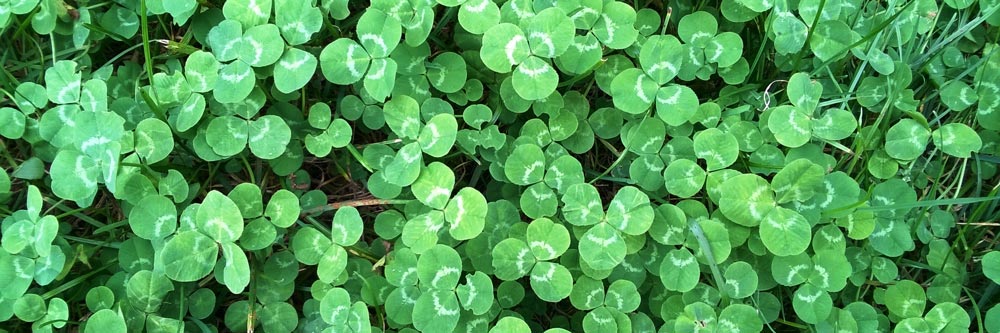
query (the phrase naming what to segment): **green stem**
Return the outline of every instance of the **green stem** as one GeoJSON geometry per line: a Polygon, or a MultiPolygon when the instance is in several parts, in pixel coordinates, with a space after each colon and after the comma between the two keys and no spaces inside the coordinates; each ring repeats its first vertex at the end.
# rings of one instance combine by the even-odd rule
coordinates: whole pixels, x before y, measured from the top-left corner
{"type": "Polygon", "coordinates": [[[346,147],[349,152],[365,169],[371,173],[374,173],[374,169],[370,166],[364,158],[362,154],[352,145],[347,145],[346,147]]]}
{"type": "Polygon", "coordinates": [[[795,329],[804,330],[808,329],[808,327],[804,325],[779,318],[776,321],[776,322],[795,328],[795,329]]]}
{"type": "Polygon", "coordinates": [[[56,53],[55,37],[52,33],[49,34],[49,38],[52,56],[51,60],[54,67],[57,58],[56,53]]]}
{"type": "Polygon", "coordinates": [[[240,155],[240,159],[247,172],[250,179],[250,183],[253,184],[257,184],[254,171],[245,155],[240,155]]]}
{"type": "MultiPolygon", "coordinates": [[[[690,230],[697,240],[702,251],[706,258],[706,260],[709,264],[714,279],[716,283],[716,289],[721,290],[725,283],[722,275],[717,264],[709,242],[697,219],[689,219],[689,228],[690,230]]],[[[725,303],[728,297],[723,293],[719,293],[722,295],[723,303],[725,303]]]]}
{"type": "Polygon", "coordinates": [[[607,168],[600,174],[592,179],[587,183],[592,184],[598,180],[602,179],[605,176],[612,170],[620,163],[622,162],[627,155],[628,155],[626,150],[624,153],[620,154],[616,160],[612,163],[612,165],[607,168]]]}
{"type": "Polygon", "coordinates": [[[9,148],[8,150],[5,143],[2,150],[3,156],[7,161],[10,166],[11,166],[12,170],[15,170],[17,168],[18,164],[16,161],[9,152],[9,148]]]}
{"type": "Polygon", "coordinates": [[[910,1],[898,11],[889,18],[872,29],[870,33],[857,41],[837,52],[835,56],[825,61],[815,68],[813,70],[810,74],[810,76],[815,75],[817,71],[838,59],[840,55],[847,52],[855,47],[868,42],[878,34],[879,34],[897,19],[900,15],[904,13],[908,7],[917,2],[915,1],[910,1]]]}
{"type": "MultiPolygon", "coordinates": [[[[255,311],[256,307],[256,293],[257,286],[255,276],[255,274],[251,273],[250,275],[250,285],[248,289],[248,300],[249,306],[248,313],[248,317],[250,320],[247,325],[250,329],[256,324],[252,321],[256,320],[257,315],[255,311]]],[[[254,263],[253,256],[253,252],[251,252],[250,255],[251,256],[249,262],[253,265],[254,263]]],[[[254,270],[252,265],[251,267],[251,272],[254,270]]]]}
{"type": "MultiPolygon", "coordinates": [[[[814,33],[815,29],[818,24],[820,17],[821,17],[827,1],[825,0],[820,0],[819,6],[814,18],[807,32],[806,39],[806,43],[808,44],[814,33]]],[[[804,55],[806,49],[804,46],[797,54],[792,68],[793,68],[792,72],[798,72],[799,66],[802,59],[804,55]]]]}
{"type": "Polygon", "coordinates": [[[664,16],[663,25],[661,29],[661,35],[666,35],[666,31],[669,25],[670,20],[672,15],[672,7],[667,6],[666,9],[666,13],[664,16]]]}
{"type": "Polygon", "coordinates": [[[1000,9],[1000,4],[999,4],[987,9],[982,10],[982,14],[976,19],[965,24],[956,31],[944,39],[932,46],[930,50],[923,52],[919,58],[911,64],[911,69],[915,69],[920,68],[943,48],[951,44],[957,39],[965,35],[970,31],[984,22],[1000,9]]]}
{"type": "Polygon", "coordinates": [[[331,230],[311,216],[306,216],[305,218],[309,223],[311,225],[315,228],[320,231],[325,235],[329,237],[331,234],[331,230]]]}
{"type": "Polygon", "coordinates": [[[105,265],[97,269],[92,270],[85,274],[56,287],[41,295],[43,299],[49,299],[61,293],[87,281],[93,276],[104,271],[117,264],[118,258],[113,258],[105,265]]]}
{"type": "Polygon", "coordinates": [[[373,254],[367,252],[356,246],[348,246],[344,248],[348,253],[367,260],[372,262],[373,264],[378,262],[380,259],[375,257],[373,254]]]}
{"type": "Polygon", "coordinates": [[[402,139],[388,139],[390,140],[386,140],[377,142],[361,144],[353,145],[357,149],[363,149],[368,146],[371,145],[381,144],[386,145],[400,143],[404,142],[403,141],[402,139]]]}
{"type": "Polygon", "coordinates": [[[89,245],[108,248],[114,249],[118,249],[120,247],[120,243],[114,243],[107,241],[98,241],[87,238],[80,237],[67,235],[61,236],[66,240],[89,245]]]}
{"type": "MultiPolygon", "coordinates": [[[[140,0],[140,5],[141,33],[143,42],[142,43],[145,63],[144,64],[149,82],[152,85],[154,81],[153,78],[154,73],[153,68],[151,50],[149,46],[150,41],[149,34],[146,0],[140,0]]],[[[156,94],[156,89],[151,89],[155,97],[156,94]]]]}

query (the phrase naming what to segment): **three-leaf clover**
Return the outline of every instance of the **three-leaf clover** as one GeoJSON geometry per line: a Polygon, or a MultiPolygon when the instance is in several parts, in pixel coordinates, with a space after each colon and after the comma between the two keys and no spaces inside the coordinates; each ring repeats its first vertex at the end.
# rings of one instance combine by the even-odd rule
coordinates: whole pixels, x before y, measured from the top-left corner
{"type": "Polygon", "coordinates": [[[508,23],[501,23],[492,27],[484,33],[480,55],[483,62],[490,70],[499,73],[510,73],[513,69],[512,82],[515,91],[519,97],[529,101],[545,98],[554,92],[560,76],[546,59],[556,58],[568,49],[574,34],[574,25],[562,10],[556,7],[551,7],[521,21],[519,25],[508,23]]]}
{"type": "Polygon", "coordinates": [[[411,187],[414,196],[432,210],[408,219],[403,226],[402,235],[402,242],[412,248],[414,252],[421,253],[435,245],[447,226],[448,235],[452,238],[458,240],[468,240],[476,237],[484,230],[487,212],[487,202],[485,198],[478,190],[468,187],[460,189],[453,197],[452,192],[455,180],[455,176],[447,166],[439,162],[432,162],[426,169],[422,171],[420,177],[411,187]]]}
{"type": "Polygon", "coordinates": [[[595,187],[586,183],[581,183],[570,186],[562,196],[563,208],[563,215],[566,221],[577,226],[590,227],[580,238],[579,249],[581,259],[592,268],[600,270],[609,270],[619,265],[624,259],[626,252],[625,235],[641,235],[651,227],[654,214],[647,195],[635,187],[628,186],[620,189],[609,204],[606,213],[603,208],[600,197],[595,187]]]}
{"type": "Polygon", "coordinates": [[[496,245],[492,250],[493,266],[497,277],[504,280],[514,280],[529,275],[530,284],[538,297],[548,302],[556,302],[570,295],[573,279],[568,268],[558,263],[550,262],[565,253],[570,244],[570,237],[569,230],[563,225],[546,218],[539,218],[528,224],[525,241],[518,238],[507,238],[496,245]]]}
{"type": "Polygon", "coordinates": [[[347,85],[363,80],[363,88],[374,100],[383,101],[392,93],[395,82],[397,69],[397,63],[389,57],[399,43],[402,33],[401,23],[395,18],[379,10],[371,9],[364,11],[357,23],[356,30],[358,41],[347,38],[341,38],[326,46],[320,54],[320,65],[323,73],[327,80],[336,84],[347,85]]]}

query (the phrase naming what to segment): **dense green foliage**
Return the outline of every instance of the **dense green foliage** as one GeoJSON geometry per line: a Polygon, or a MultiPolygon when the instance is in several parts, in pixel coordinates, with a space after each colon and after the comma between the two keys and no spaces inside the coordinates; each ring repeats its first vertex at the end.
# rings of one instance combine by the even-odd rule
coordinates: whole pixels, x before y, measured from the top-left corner
{"type": "Polygon", "coordinates": [[[676,0],[319,0],[0,0],[0,232],[0,332],[425,332],[895,332],[1000,332],[1000,254],[998,248],[1000,136],[1000,0],[676,0]]]}

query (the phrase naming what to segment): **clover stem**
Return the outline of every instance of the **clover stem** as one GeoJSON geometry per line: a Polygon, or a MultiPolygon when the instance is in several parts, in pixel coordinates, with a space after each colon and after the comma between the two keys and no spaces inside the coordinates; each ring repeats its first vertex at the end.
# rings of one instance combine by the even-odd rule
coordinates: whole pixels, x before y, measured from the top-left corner
{"type": "Polygon", "coordinates": [[[252,184],[256,184],[255,173],[254,175],[253,169],[250,165],[245,155],[241,155],[241,159],[240,159],[243,164],[250,179],[250,183],[252,184]]]}
{"type": "Polygon", "coordinates": [[[616,157],[620,157],[622,154],[610,143],[606,140],[602,138],[598,138],[601,143],[613,153],[616,157]]]}
{"type": "Polygon", "coordinates": [[[348,253],[367,260],[372,262],[373,264],[376,263],[380,260],[373,255],[355,246],[348,246],[344,248],[348,253]]]}
{"type": "MultiPolygon", "coordinates": [[[[962,289],[966,294],[972,304],[972,308],[968,310],[971,317],[975,317],[979,332],[985,331],[984,328],[985,325],[981,314],[983,313],[980,308],[979,304],[974,297],[973,293],[969,289],[968,287],[962,286],[962,289]]],[[[990,287],[994,287],[996,284],[991,284],[990,287]]]]}
{"type": "MultiPolygon", "coordinates": [[[[186,297],[180,297],[179,303],[178,310],[177,320],[183,322],[183,320],[187,311],[186,306],[186,297]]],[[[180,285],[178,288],[179,295],[186,295],[184,285],[180,285]]]]}
{"type": "Polygon", "coordinates": [[[15,159],[10,155],[9,150],[10,149],[7,149],[6,145],[4,145],[4,149],[2,150],[3,154],[3,156],[7,161],[10,164],[11,168],[16,169],[18,165],[15,159]]]}
{"type": "MultiPolygon", "coordinates": [[[[252,332],[257,316],[255,309],[257,294],[256,290],[257,286],[255,276],[252,272],[250,275],[250,284],[248,290],[248,318],[247,324],[248,332],[252,332]]],[[[249,262],[254,264],[253,257],[253,252],[250,252],[250,258],[249,262]]]]}
{"type": "Polygon", "coordinates": [[[798,323],[792,322],[779,318],[775,321],[797,329],[804,330],[806,330],[808,327],[804,325],[798,323]]]}
{"type": "Polygon", "coordinates": [[[331,234],[331,230],[322,224],[314,218],[310,216],[305,216],[306,220],[313,226],[319,230],[325,235],[329,237],[331,234]]]}
{"type": "Polygon", "coordinates": [[[454,19],[455,13],[459,6],[448,7],[441,19],[435,27],[433,32],[429,35],[433,36],[437,36],[440,34],[440,30],[445,27],[454,19]]]}
{"type": "Polygon", "coordinates": [[[68,290],[89,280],[92,276],[102,272],[118,264],[118,258],[113,258],[103,266],[71,280],[41,295],[43,299],[49,299],[58,295],[64,291],[68,290]]]}
{"type": "Polygon", "coordinates": [[[82,9],[93,10],[112,5],[115,2],[111,1],[107,1],[99,3],[80,7],[80,9],[82,9]]]}
{"type": "Polygon", "coordinates": [[[599,61],[588,69],[579,74],[567,81],[561,83],[556,87],[561,89],[562,87],[571,86],[575,84],[584,78],[591,77],[591,74],[597,69],[603,66],[607,62],[599,61]]]}
{"type": "Polygon", "coordinates": [[[661,29],[661,35],[666,35],[666,31],[670,21],[672,14],[672,7],[667,6],[666,9],[667,11],[663,22],[663,26],[661,29]]]}
{"type": "MultiPolygon", "coordinates": [[[[822,15],[824,9],[826,5],[827,1],[825,0],[820,0],[817,11],[807,32],[806,37],[807,44],[811,39],[822,15]]],[[[792,72],[797,72],[801,61],[804,55],[803,49],[798,52],[793,63],[793,68],[792,72]]]]}
{"type": "Polygon", "coordinates": [[[373,169],[367,162],[363,157],[361,153],[352,145],[347,145],[346,147],[351,155],[368,171],[371,173],[375,173],[373,169]]]}
{"type": "MultiPolygon", "coordinates": [[[[595,172],[590,170],[586,170],[587,174],[596,175],[600,180],[613,182],[631,185],[636,183],[632,179],[628,178],[620,177],[602,176],[595,172]]],[[[658,197],[653,199],[659,199],[658,197]]]]}
{"type": "MultiPolygon", "coordinates": [[[[154,83],[153,76],[154,75],[151,51],[149,45],[150,41],[149,34],[149,27],[148,22],[146,0],[141,0],[140,2],[141,36],[143,40],[142,46],[145,63],[144,64],[150,85],[154,83]]],[[[156,89],[151,89],[154,95],[156,94],[156,89]]]]}
{"type": "Polygon", "coordinates": [[[382,144],[388,145],[389,144],[401,143],[404,141],[401,139],[389,139],[391,140],[386,140],[378,142],[354,145],[355,149],[362,149],[369,145],[382,144]]]}
{"type": "Polygon", "coordinates": [[[592,184],[598,180],[601,179],[614,169],[618,164],[622,162],[627,155],[627,151],[618,156],[618,158],[607,168],[600,174],[592,179],[587,183],[592,184]]]}
{"type": "Polygon", "coordinates": [[[80,237],[68,235],[61,236],[68,241],[72,241],[74,242],[81,243],[98,247],[103,247],[117,249],[120,247],[120,244],[115,244],[108,241],[98,241],[87,238],[80,237]]]}
{"type": "Polygon", "coordinates": [[[54,67],[57,60],[56,49],[57,49],[55,43],[55,37],[53,33],[50,33],[49,36],[50,45],[52,54],[52,58],[51,60],[53,64],[54,67]]]}

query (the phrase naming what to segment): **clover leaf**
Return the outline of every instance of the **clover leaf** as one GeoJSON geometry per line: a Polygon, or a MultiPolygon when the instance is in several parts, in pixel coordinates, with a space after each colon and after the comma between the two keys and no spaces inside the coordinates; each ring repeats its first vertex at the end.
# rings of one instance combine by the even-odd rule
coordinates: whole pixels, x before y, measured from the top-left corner
{"type": "Polygon", "coordinates": [[[942,126],[934,131],[931,135],[935,145],[947,154],[962,158],[966,158],[971,156],[971,152],[979,152],[983,145],[982,141],[978,134],[971,128],[967,125],[959,123],[950,123],[942,126]]]}
{"type": "Polygon", "coordinates": [[[136,143],[134,148],[141,158],[148,163],[156,163],[166,158],[173,149],[174,141],[170,127],[164,122],[154,118],[149,118],[140,122],[136,127],[135,131],[136,143]]]}
{"type": "Polygon", "coordinates": [[[243,232],[243,217],[238,206],[228,197],[217,191],[211,191],[205,198],[200,206],[196,215],[196,224],[199,230],[216,241],[222,243],[236,241],[243,232]]]}
{"type": "Polygon", "coordinates": [[[400,149],[385,168],[384,179],[390,184],[398,186],[406,186],[412,184],[419,176],[423,163],[423,154],[418,143],[414,142],[406,145],[400,149]]]}
{"type": "Polygon", "coordinates": [[[902,160],[913,160],[923,154],[931,134],[929,130],[922,126],[916,121],[912,119],[902,119],[888,130],[885,135],[885,142],[886,153],[891,157],[902,160]]]}
{"type": "Polygon", "coordinates": [[[359,20],[356,28],[358,41],[345,38],[338,39],[324,48],[320,55],[321,68],[324,75],[331,82],[344,85],[354,83],[364,79],[365,90],[375,99],[381,101],[390,95],[394,85],[397,68],[396,62],[388,57],[399,43],[402,33],[402,28],[400,23],[397,19],[378,10],[366,10],[359,20]]]}
{"type": "Polygon", "coordinates": [[[681,159],[669,164],[663,171],[663,177],[665,180],[665,187],[671,194],[685,198],[693,196],[701,190],[705,181],[706,175],[705,171],[693,161],[686,159],[681,159]]]}
{"type": "Polygon", "coordinates": [[[413,325],[418,330],[428,332],[441,332],[453,330],[458,324],[461,308],[457,297],[453,291],[433,290],[421,294],[414,306],[412,314],[414,318],[413,325]]]}
{"type": "Polygon", "coordinates": [[[133,231],[138,236],[150,240],[159,239],[163,239],[174,233],[177,227],[177,221],[178,217],[176,208],[172,201],[163,196],[154,195],[143,198],[132,210],[129,215],[129,223],[133,231]]]}
{"type": "Polygon", "coordinates": [[[116,312],[110,309],[102,309],[91,315],[86,322],[84,330],[85,333],[96,333],[100,332],[117,333],[123,333],[128,331],[125,320],[120,312],[116,312]]]}
{"type": "Polygon", "coordinates": [[[326,46],[320,56],[321,66],[324,76],[331,82],[344,85],[353,83],[362,79],[372,61],[372,57],[364,50],[360,44],[351,39],[341,38],[326,46]]]}
{"type": "Polygon", "coordinates": [[[831,312],[833,307],[833,301],[828,293],[810,284],[804,284],[797,289],[793,295],[792,304],[796,314],[804,321],[808,323],[817,323],[827,318],[831,312]]]}
{"type": "Polygon", "coordinates": [[[524,144],[514,148],[504,165],[504,171],[508,179],[515,184],[526,186],[542,181],[545,173],[545,161],[544,154],[541,148],[534,144],[524,144]]]}
{"type": "MultiPolygon", "coordinates": [[[[849,46],[862,37],[843,22],[836,20],[828,20],[819,22],[814,29],[813,37],[809,39],[810,48],[819,60],[827,61],[844,55],[849,46]]],[[[790,27],[797,27],[794,24],[790,27]]]]}
{"type": "Polygon", "coordinates": [[[692,253],[684,248],[671,250],[663,259],[659,267],[660,278],[665,287],[669,290],[684,292],[688,291],[694,288],[700,277],[700,272],[697,261],[692,253]]]}
{"type": "Polygon", "coordinates": [[[636,68],[631,68],[623,71],[616,76],[612,82],[611,87],[611,93],[616,107],[628,113],[637,114],[644,112],[653,104],[658,87],[657,83],[654,81],[641,70],[636,68]]]}
{"type": "Polygon", "coordinates": [[[494,273],[497,278],[504,280],[514,280],[522,277],[528,274],[537,261],[536,257],[532,254],[530,246],[522,240],[515,238],[508,238],[499,242],[493,247],[492,252],[494,273]]]}
{"type": "Polygon", "coordinates": [[[776,204],[773,192],[766,180],[758,176],[743,174],[731,178],[722,183],[722,196],[719,203],[720,210],[725,216],[734,222],[746,226],[756,226],[775,208],[776,204]]]}
{"type": "Polygon", "coordinates": [[[62,60],[54,63],[52,67],[48,68],[45,73],[46,88],[48,99],[54,103],[63,104],[75,103],[80,100],[82,83],[81,80],[82,75],[77,69],[77,62],[66,60],[62,60]]]}
{"type": "Polygon", "coordinates": [[[598,223],[585,232],[580,239],[579,247],[581,259],[593,268],[598,269],[610,269],[620,264],[626,255],[626,245],[625,240],[616,228],[607,223],[598,223]]]}
{"type": "Polygon", "coordinates": [[[237,60],[220,67],[218,77],[213,95],[218,102],[223,103],[234,103],[242,101],[250,95],[255,85],[255,75],[250,65],[242,60],[237,60]]]}
{"type": "Polygon", "coordinates": [[[926,295],[923,287],[911,280],[902,280],[886,288],[885,301],[886,306],[892,314],[905,318],[919,317],[923,315],[926,301],[926,295]]]}
{"type": "Polygon", "coordinates": [[[311,80],[316,69],[318,62],[315,56],[311,53],[296,48],[292,48],[285,51],[277,61],[277,65],[274,72],[275,86],[278,90],[284,93],[290,93],[303,87],[311,80]]]}
{"type": "Polygon", "coordinates": [[[599,17],[593,26],[591,33],[600,40],[602,44],[612,49],[624,49],[630,46],[636,41],[639,31],[635,29],[634,24],[637,20],[636,10],[624,3],[615,2],[605,3],[599,17]]]}
{"type": "Polygon", "coordinates": [[[767,122],[768,128],[772,130],[778,142],[787,147],[794,148],[799,147],[805,144],[811,139],[812,133],[812,119],[808,112],[802,108],[784,105],[772,109],[767,122]]]}
{"type": "Polygon", "coordinates": [[[161,305],[165,300],[165,296],[174,289],[172,282],[162,273],[146,270],[142,270],[132,275],[129,279],[126,285],[126,294],[131,304],[144,312],[156,312],[161,305]]]}
{"type": "Polygon", "coordinates": [[[457,240],[466,240],[471,239],[479,235],[484,228],[486,220],[487,210],[487,202],[485,198],[477,189],[466,187],[460,190],[448,203],[444,210],[444,218],[451,224],[449,228],[449,234],[457,240]]]}
{"type": "Polygon", "coordinates": [[[609,224],[613,226],[623,233],[629,235],[640,235],[646,232],[652,223],[654,214],[653,209],[650,205],[648,196],[635,187],[628,186],[620,189],[615,195],[608,207],[605,217],[609,224]]]}
{"type": "Polygon", "coordinates": [[[813,120],[811,125],[812,129],[812,134],[818,138],[826,140],[840,140],[848,137],[857,129],[857,121],[850,112],[842,109],[829,109],[819,118],[813,120]]]}
{"type": "MultiPolygon", "coordinates": [[[[775,32],[773,37],[775,50],[779,53],[784,54],[799,52],[806,43],[806,39],[808,27],[797,17],[786,9],[774,11],[775,17],[771,22],[769,30],[775,32]]],[[[741,3],[751,3],[759,0],[748,0],[746,1],[741,1],[741,3]]],[[[770,3],[767,1],[760,1],[760,3],[770,3]]],[[[766,7],[770,6],[758,6],[757,8],[766,7]]],[[[839,48],[837,51],[844,50],[839,48]]]]}
{"type": "Polygon", "coordinates": [[[795,73],[789,80],[787,87],[787,94],[790,102],[794,105],[808,112],[816,109],[817,104],[819,103],[823,88],[821,84],[810,79],[808,74],[804,73],[795,73]]]}
{"type": "Polygon", "coordinates": [[[696,156],[700,159],[706,160],[706,171],[715,171],[732,165],[736,160],[739,154],[739,145],[737,139],[730,133],[724,132],[715,128],[710,128],[697,133],[694,138],[694,147],[696,156]]]}
{"type": "Polygon", "coordinates": [[[298,218],[300,210],[299,199],[295,194],[287,190],[283,189],[275,192],[270,199],[264,212],[264,216],[268,217],[271,223],[278,227],[286,228],[292,225],[298,218]]]}
{"type": "Polygon", "coordinates": [[[197,231],[180,231],[167,241],[158,256],[164,265],[165,273],[170,279],[180,282],[187,282],[196,281],[208,275],[215,266],[218,253],[218,246],[213,239],[197,231]]]}
{"type": "Polygon", "coordinates": [[[492,27],[484,33],[482,42],[484,46],[480,52],[481,58],[486,67],[493,71],[500,73],[507,73],[511,71],[512,67],[519,64],[529,57],[531,53],[527,38],[523,31],[516,25],[509,23],[501,23],[492,27]]]}
{"type": "Polygon", "coordinates": [[[428,155],[434,157],[442,157],[450,152],[457,138],[457,132],[458,128],[457,121],[453,115],[447,114],[438,114],[430,119],[423,127],[418,135],[417,140],[420,144],[421,150],[428,155]]]}
{"type": "Polygon", "coordinates": [[[60,150],[53,161],[50,170],[50,175],[55,180],[52,185],[52,189],[53,193],[60,197],[68,200],[81,201],[89,201],[96,194],[98,182],[100,181],[101,170],[97,160],[74,150],[60,150]]]}
{"type": "Polygon", "coordinates": [[[474,314],[481,315],[487,312],[493,304],[494,300],[494,288],[493,283],[487,274],[480,272],[466,275],[466,283],[456,287],[456,293],[463,308],[470,311],[474,314]]]}
{"type": "Polygon", "coordinates": [[[775,190],[777,203],[782,204],[791,201],[806,201],[819,191],[819,186],[822,184],[824,175],[823,168],[819,165],[807,159],[798,159],[789,163],[772,178],[771,187],[775,190]]]}
{"type": "Polygon", "coordinates": [[[340,208],[336,212],[331,227],[331,237],[334,244],[345,246],[349,246],[354,244],[360,239],[363,229],[363,222],[357,209],[350,206],[340,208]]]}
{"type": "Polygon", "coordinates": [[[518,333],[525,333],[532,332],[530,328],[522,319],[511,316],[507,316],[509,317],[504,317],[497,321],[496,325],[490,329],[489,333],[499,333],[503,332],[518,333]]]}
{"type": "Polygon", "coordinates": [[[289,45],[298,45],[303,44],[309,41],[313,34],[319,31],[323,22],[322,12],[317,7],[309,6],[302,2],[289,0],[274,0],[275,24],[280,28],[281,34],[289,45]]]}
{"type": "Polygon", "coordinates": [[[992,251],[982,257],[983,272],[990,280],[995,281],[1000,280],[1000,252],[992,251]]]}
{"type": "Polygon", "coordinates": [[[436,209],[443,210],[450,199],[455,182],[455,176],[451,169],[439,162],[431,162],[420,174],[420,175],[411,186],[411,190],[417,199],[429,207],[436,209]]]}
{"type": "Polygon", "coordinates": [[[792,210],[780,207],[776,207],[769,212],[760,225],[760,233],[761,239],[768,250],[776,255],[781,256],[793,255],[801,253],[809,246],[812,234],[809,222],[800,214],[792,210]]]}
{"type": "Polygon", "coordinates": [[[678,23],[678,36],[685,42],[701,47],[705,47],[710,39],[718,33],[718,23],[715,17],[708,12],[700,11],[683,16],[678,23]]]}

